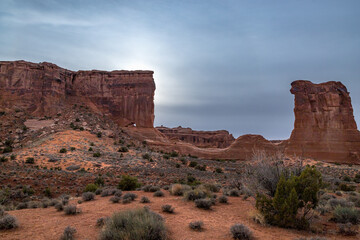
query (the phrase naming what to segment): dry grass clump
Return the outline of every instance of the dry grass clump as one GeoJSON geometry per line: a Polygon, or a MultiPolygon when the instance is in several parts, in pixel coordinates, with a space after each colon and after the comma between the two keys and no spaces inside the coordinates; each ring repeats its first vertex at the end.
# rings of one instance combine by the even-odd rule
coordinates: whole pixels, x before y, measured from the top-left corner
{"type": "Polygon", "coordinates": [[[146,208],[138,208],[140,209],[130,210],[114,213],[112,217],[106,222],[104,228],[100,234],[99,239],[102,240],[118,239],[119,240],[126,240],[130,239],[135,240],[163,240],[167,239],[167,231],[162,217],[146,208]]]}
{"type": "Polygon", "coordinates": [[[171,195],[178,196],[183,196],[184,193],[192,189],[191,188],[191,187],[187,185],[181,184],[173,184],[172,186],[171,184],[169,191],[171,195]]]}

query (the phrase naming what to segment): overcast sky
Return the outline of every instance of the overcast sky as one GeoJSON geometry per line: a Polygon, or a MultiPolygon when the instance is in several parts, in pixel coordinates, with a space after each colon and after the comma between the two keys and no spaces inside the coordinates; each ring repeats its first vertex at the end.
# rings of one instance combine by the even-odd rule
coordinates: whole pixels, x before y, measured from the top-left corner
{"type": "Polygon", "coordinates": [[[293,127],[293,95],[289,93],[291,81],[305,79],[318,83],[326,81],[342,81],[351,93],[355,117],[360,121],[360,0],[273,0],[202,0],[155,0],[133,1],[108,0],[104,1],[48,0],[0,0],[0,60],[25,60],[35,62],[47,61],[72,70],[100,69],[105,70],[123,69],[138,70],[153,70],[156,85],[155,104],[155,125],[192,127],[201,130],[225,129],[237,136],[248,133],[260,134],[269,139],[287,139],[293,127]]]}

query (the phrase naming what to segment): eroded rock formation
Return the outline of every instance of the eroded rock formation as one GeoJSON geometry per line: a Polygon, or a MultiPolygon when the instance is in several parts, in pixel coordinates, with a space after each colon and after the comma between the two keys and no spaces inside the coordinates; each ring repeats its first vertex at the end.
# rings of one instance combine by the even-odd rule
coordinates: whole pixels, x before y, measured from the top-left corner
{"type": "Polygon", "coordinates": [[[211,131],[196,131],[189,128],[182,128],[181,126],[174,128],[169,128],[161,126],[162,127],[156,127],[159,131],[169,138],[175,140],[180,140],[185,142],[190,143],[198,147],[207,148],[215,147],[218,148],[225,148],[229,146],[233,143],[235,139],[229,132],[225,130],[211,131]]]}
{"type": "Polygon", "coordinates": [[[349,93],[344,85],[340,82],[329,82],[318,84],[314,84],[309,81],[298,80],[292,83],[291,93],[295,95],[295,106],[294,110],[295,116],[295,120],[294,129],[288,142],[286,148],[286,154],[293,155],[308,157],[332,162],[355,163],[359,164],[360,142],[360,135],[353,114],[353,110],[349,93]]]}
{"type": "Polygon", "coordinates": [[[155,85],[152,71],[110,71],[112,72],[94,70],[90,71],[81,71],[75,72],[61,68],[54,64],[44,62],[39,64],[22,61],[0,61],[0,104],[1,108],[18,108],[24,110],[33,115],[38,116],[51,116],[56,114],[67,106],[75,104],[85,104],[86,106],[99,113],[106,114],[119,124],[125,126],[134,124],[141,127],[153,127],[154,115],[154,97],[155,85]]]}

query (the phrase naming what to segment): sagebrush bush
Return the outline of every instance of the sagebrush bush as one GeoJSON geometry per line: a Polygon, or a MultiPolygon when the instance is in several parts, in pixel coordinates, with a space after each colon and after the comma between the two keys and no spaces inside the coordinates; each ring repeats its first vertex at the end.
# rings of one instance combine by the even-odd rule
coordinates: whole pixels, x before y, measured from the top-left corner
{"type": "Polygon", "coordinates": [[[63,211],[64,209],[64,205],[61,203],[59,202],[55,204],[55,209],[58,211],[63,211]]]}
{"type": "Polygon", "coordinates": [[[117,190],[118,189],[112,188],[110,189],[103,189],[101,193],[101,197],[104,197],[114,195],[117,190]]]}
{"type": "Polygon", "coordinates": [[[81,213],[81,209],[79,208],[75,205],[69,205],[64,207],[64,211],[66,215],[75,215],[81,213]]]}
{"type": "Polygon", "coordinates": [[[69,226],[67,226],[64,230],[64,231],[61,237],[60,236],[60,240],[73,240],[75,239],[74,234],[77,232],[76,229],[69,226]]]}
{"type": "Polygon", "coordinates": [[[162,205],[162,212],[173,213],[175,208],[168,204],[164,205],[162,205]]]}
{"type": "Polygon", "coordinates": [[[163,240],[167,239],[167,231],[164,222],[163,218],[159,215],[145,208],[139,208],[141,209],[130,210],[114,213],[110,219],[106,223],[103,230],[101,232],[99,238],[101,240],[111,240],[109,239],[126,240],[130,239],[133,240],[163,240]]]}
{"type": "Polygon", "coordinates": [[[82,200],[85,201],[90,201],[95,199],[95,193],[91,192],[84,192],[82,195],[82,200]]]}
{"type": "Polygon", "coordinates": [[[134,177],[127,175],[123,175],[121,180],[118,185],[118,188],[124,191],[128,191],[135,190],[141,186],[141,185],[136,177],[134,177]]]}
{"type": "Polygon", "coordinates": [[[120,190],[116,190],[116,193],[115,191],[114,196],[119,197],[123,196],[122,195],[122,191],[120,190]]]}
{"type": "Polygon", "coordinates": [[[132,201],[136,199],[137,197],[137,195],[133,193],[126,193],[123,197],[123,199],[131,199],[132,201]]]}
{"type": "Polygon", "coordinates": [[[164,195],[164,194],[161,190],[157,190],[159,191],[154,192],[153,196],[156,197],[163,197],[164,195]]]}
{"type": "Polygon", "coordinates": [[[192,189],[191,188],[191,187],[187,185],[179,184],[173,184],[172,186],[171,184],[169,191],[171,195],[177,196],[181,196],[186,192],[192,189]]]}
{"type": "Polygon", "coordinates": [[[110,201],[113,203],[119,203],[121,199],[121,197],[114,196],[110,198],[110,201]]]}
{"type": "Polygon", "coordinates": [[[123,198],[122,201],[123,204],[127,204],[132,202],[132,199],[130,198],[123,198]]]}
{"type": "Polygon", "coordinates": [[[150,201],[148,197],[144,196],[140,199],[140,203],[150,203],[150,201]]]}
{"type": "Polygon", "coordinates": [[[196,200],[195,201],[195,205],[198,209],[199,208],[207,210],[211,209],[211,207],[212,207],[214,203],[213,204],[213,200],[209,199],[198,199],[196,200]]]}
{"type": "Polygon", "coordinates": [[[231,225],[230,231],[231,233],[233,238],[239,240],[249,240],[253,238],[253,234],[251,230],[246,226],[242,224],[236,224],[232,226],[231,225]]]}
{"type": "Polygon", "coordinates": [[[202,231],[203,229],[203,225],[204,225],[202,221],[194,221],[189,223],[189,227],[193,230],[198,231],[202,231]]]}
{"type": "Polygon", "coordinates": [[[97,227],[101,227],[105,225],[106,221],[107,221],[111,218],[107,217],[102,217],[98,219],[97,220],[96,225],[97,227]]]}
{"type": "Polygon", "coordinates": [[[237,189],[230,189],[230,190],[226,192],[226,195],[234,197],[239,197],[241,194],[239,190],[237,189]]]}
{"type": "Polygon", "coordinates": [[[4,212],[0,216],[0,230],[4,230],[16,228],[20,225],[18,223],[17,218],[4,212]]]}
{"type": "Polygon", "coordinates": [[[84,192],[94,192],[95,193],[98,188],[99,187],[95,184],[91,183],[92,184],[89,184],[85,187],[84,192]]]}
{"type": "Polygon", "coordinates": [[[220,196],[218,201],[220,202],[218,203],[228,203],[228,199],[227,196],[223,195],[221,196],[220,196]]]}
{"type": "Polygon", "coordinates": [[[358,209],[351,207],[345,207],[337,206],[334,211],[333,213],[333,217],[336,223],[347,223],[358,224],[360,221],[360,212],[358,209]]]}
{"type": "Polygon", "coordinates": [[[346,207],[352,207],[354,204],[352,202],[345,200],[347,199],[339,198],[335,198],[333,199],[329,199],[328,202],[329,206],[331,206],[334,210],[337,206],[346,207]]]}
{"type": "Polygon", "coordinates": [[[351,223],[348,223],[344,224],[337,224],[338,229],[338,233],[342,235],[349,236],[356,236],[358,233],[358,226],[351,223]]]}
{"type": "Polygon", "coordinates": [[[200,189],[193,189],[195,190],[190,190],[184,193],[184,199],[188,201],[194,201],[198,199],[202,199],[207,197],[208,196],[206,192],[205,192],[200,189]]]}

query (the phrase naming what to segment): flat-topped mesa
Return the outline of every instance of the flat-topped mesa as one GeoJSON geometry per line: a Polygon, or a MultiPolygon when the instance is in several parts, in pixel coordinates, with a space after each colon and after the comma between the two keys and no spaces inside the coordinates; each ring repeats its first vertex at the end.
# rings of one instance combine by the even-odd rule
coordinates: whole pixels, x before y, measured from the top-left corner
{"type": "Polygon", "coordinates": [[[295,120],[294,129],[288,142],[286,149],[286,154],[295,154],[299,156],[310,157],[317,159],[333,162],[354,163],[359,164],[360,142],[360,133],[357,129],[357,126],[353,114],[353,110],[349,93],[344,85],[340,82],[328,82],[319,84],[315,84],[309,81],[300,80],[292,83],[291,93],[295,95],[295,106],[294,110],[295,116],[295,120]]]}
{"type": "Polygon", "coordinates": [[[1,107],[17,107],[24,110],[36,116],[50,116],[56,114],[67,105],[72,104],[84,104],[94,110],[107,115],[122,126],[126,126],[134,124],[140,127],[153,127],[154,115],[154,97],[155,85],[152,71],[130,71],[118,70],[109,72],[96,70],[75,72],[61,68],[54,64],[45,62],[39,64],[23,61],[0,61],[0,91],[1,89],[0,104],[1,107]]]}
{"type": "Polygon", "coordinates": [[[215,147],[216,148],[225,148],[231,145],[235,140],[235,139],[229,132],[225,130],[209,131],[196,131],[189,128],[182,128],[181,126],[174,128],[169,128],[161,126],[162,127],[156,127],[157,131],[158,130],[170,139],[175,140],[180,140],[184,142],[190,143],[198,147],[207,148],[215,147]]]}

